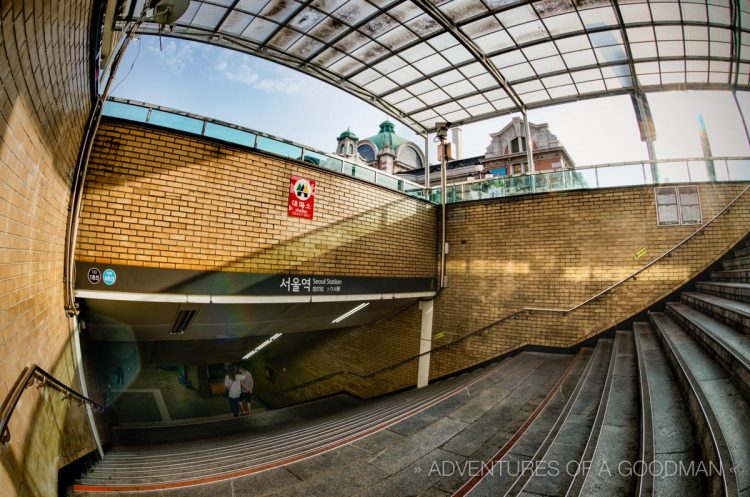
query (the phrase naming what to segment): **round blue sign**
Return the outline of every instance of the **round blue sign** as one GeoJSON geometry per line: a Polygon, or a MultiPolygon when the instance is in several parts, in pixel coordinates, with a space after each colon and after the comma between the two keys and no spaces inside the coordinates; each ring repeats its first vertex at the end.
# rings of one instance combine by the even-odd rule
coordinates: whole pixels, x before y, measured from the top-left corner
{"type": "Polygon", "coordinates": [[[107,285],[111,286],[112,285],[116,282],[116,274],[114,270],[112,269],[106,269],[103,273],[102,277],[102,281],[107,285]]]}

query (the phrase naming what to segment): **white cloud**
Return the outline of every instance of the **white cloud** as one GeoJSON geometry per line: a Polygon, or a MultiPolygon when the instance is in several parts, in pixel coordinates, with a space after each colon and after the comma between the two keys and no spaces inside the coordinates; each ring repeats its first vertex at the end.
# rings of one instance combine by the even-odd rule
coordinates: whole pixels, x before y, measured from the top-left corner
{"type": "Polygon", "coordinates": [[[224,80],[240,83],[255,89],[271,93],[300,94],[311,94],[312,90],[306,78],[301,75],[295,75],[293,70],[279,67],[265,68],[249,57],[244,55],[230,53],[221,55],[214,65],[215,75],[224,80]]]}
{"type": "Polygon", "coordinates": [[[148,50],[155,54],[159,62],[171,72],[178,75],[182,74],[186,67],[191,66],[195,61],[193,43],[177,42],[175,40],[162,38],[162,45],[161,50],[158,45],[158,41],[155,45],[149,45],[148,50]]]}

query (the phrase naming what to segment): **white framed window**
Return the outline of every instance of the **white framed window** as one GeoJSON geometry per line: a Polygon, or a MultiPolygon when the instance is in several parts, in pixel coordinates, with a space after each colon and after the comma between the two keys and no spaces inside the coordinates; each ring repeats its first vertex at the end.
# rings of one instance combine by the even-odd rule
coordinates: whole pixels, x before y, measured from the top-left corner
{"type": "Polygon", "coordinates": [[[696,186],[672,186],[668,187],[661,187],[655,188],[655,195],[657,215],[657,223],[659,226],[701,224],[702,220],[699,190],[696,186]]]}

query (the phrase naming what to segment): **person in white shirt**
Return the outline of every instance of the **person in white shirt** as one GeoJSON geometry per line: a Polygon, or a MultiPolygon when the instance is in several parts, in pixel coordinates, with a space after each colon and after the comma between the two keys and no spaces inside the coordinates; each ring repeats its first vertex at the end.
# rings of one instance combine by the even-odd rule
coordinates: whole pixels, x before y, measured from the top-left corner
{"type": "Polygon", "coordinates": [[[235,418],[239,416],[239,401],[241,396],[242,382],[244,377],[233,368],[228,373],[225,378],[226,395],[228,399],[231,410],[235,418]]]}
{"type": "Polygon", "coordinates": [[[251,405],[250,401],[254,382],[251,374],[241,364],[238,368],[239,373],[243,378],[241,381],[240,408],[241,415],[249,415],[251,410],[251,405]]]}

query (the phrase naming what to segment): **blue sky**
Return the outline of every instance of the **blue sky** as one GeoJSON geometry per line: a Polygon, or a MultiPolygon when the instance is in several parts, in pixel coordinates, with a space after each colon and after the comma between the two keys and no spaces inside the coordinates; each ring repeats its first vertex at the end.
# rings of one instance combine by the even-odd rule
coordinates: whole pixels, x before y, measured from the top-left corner
{"type": "MultiPolygon", "coordinates": [[[[379,123],[389,116],[355,97],[311,77],[265,60],[209,45],[162,37],[162,49],[156,37],[144,36],[132,43],[120,67],[112,92],[115,96],[148,102],[234,123],[269,133],[326,151],[335,151],[337,134],[349,127],[362,138],[377,133],[379,123]]],[[[566,147],[577,165],[647,159],[646,147],[640,141],[629,96],[620,96],[584,101],[530,111],[532,123],[546,122],[566,147]]],[[[702,155],[698,133],[698,115],[704,115],[714,156],[749,156],[750,150],[731,92],[670,92],[648,94],[657,127],[656,151],[659,159],[702,155]]],[[[464,156],[482,155],[490,141],[489,135],[505,126],[513,116],[503,116],[464,127],[464,156]]],[[[396,132],[423,145],[423,139],[401,124],[396,132]]],[[[744,91],[739,95],[745,115],[750,119],[750,95],[744,91]]],[[[434,162],[435,154],[434,145],[429,155],[434,162]]]]}

